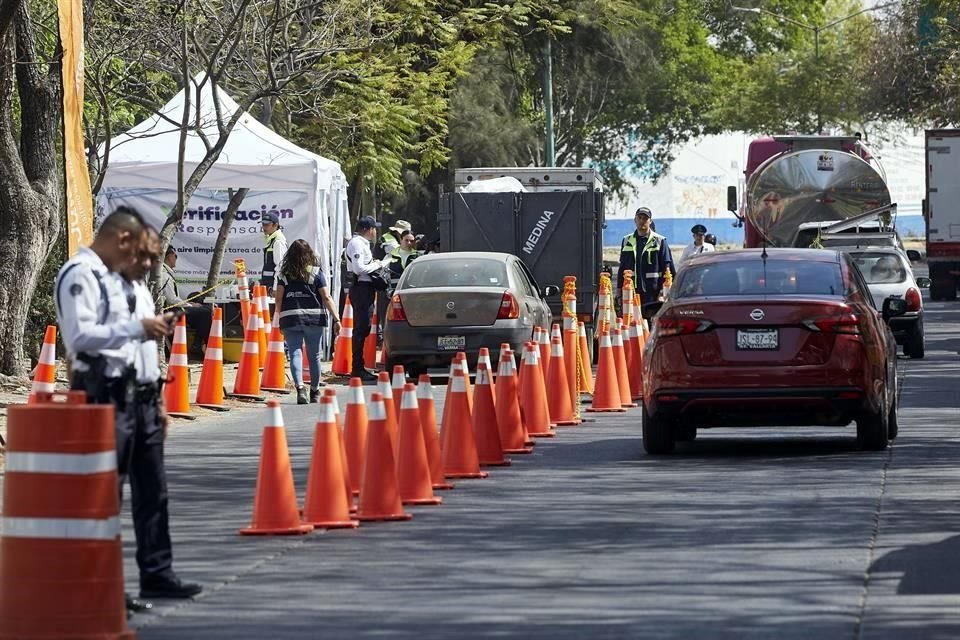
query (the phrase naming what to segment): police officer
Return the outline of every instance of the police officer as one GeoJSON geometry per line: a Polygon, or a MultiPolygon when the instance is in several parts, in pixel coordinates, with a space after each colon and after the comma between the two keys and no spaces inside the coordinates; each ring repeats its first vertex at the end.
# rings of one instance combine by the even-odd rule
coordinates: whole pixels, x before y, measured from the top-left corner
{"type": "Polygon", "coordinates": [[[404,233],[411,231],[412,227],[408,221],[399,219],[385,232],[373,253],[376,259],[382,260],[388,257],[400,244],[401,238],[404,233]]]}
{"type": "MultiPolygon", "coordinates": [[[[134,354],[135,381],[134,428],[133,443],[129,468],[133,522],[137,545],[136,558],[140,573],[140,598],[189,598],[203,591],[201,585],[182,582],[172,569],[172,547],[169,530],[167,485],[164,464],[164,447],[168,418],[163,402],[157,341],[145,340],[139,344],[134,354]]],[[[138,320],[155,317],[155,302],[148,287],[143,280],[159,257],[160,238],[155,229],[148,227],[139,259],[131,263],[123,272],[125,289],[135,297],[136,305],[133,314],[138,320]]]]}
{"type": "Polygon", "coordinates": [[[685,247],[680,259],[681,264],[688,258],[692,256],[714,251],[715,247],[706,241],[707,228],[702,224],[696,224],[690,229],[693,236],[693,242],[685,247]]]}
{"type": "Polygon", "coordinates": [[[355,321],[352,346],[353,368],[352,375],[366,381],[375,381],[376,377],[364,368],[363,352],[364,342],[371,329],[371,309],[377,289],[373,282],[370,274],[383,268],[381,261],[374,260],[370,244],[376,239],[377,230],[381,225],[371,216],[364,216],[358,220],[355,234],[345,249],[349,280],[355,280],[350,287],[350,295],[353,308],[355,321]]]}
{"type": "Polygon", "coordinates": [[[635,215],[635,231],[622,239],[618,274],[616,299],[618,306],[622,304],[622,289],[625,269],[633,271],[635,287],[641,298],[642,304],[658,300],[662,291],[664,281],[668,268],[672,276],[675,272],[671,252],[665,237],[651,230],[652,212],[648,207],[639,207],[635,215]]]}
{"type": "MultiPolygon", "coordinates": [[[[54,292],[57,317],[71,370],[71,389],[85,392],[89,403],[114,405],[119,494],[129,469],[135,421],[134,400],[135,373],[133,367],[135,349],[141,340],[158,338],[171,334],[173,314],[139,319],[132,317],[137,299],[126,295],[119,272],[125,270],[137,258],[146,228],[138,212],[126,207],[121,207],[104,219],[90,247],[82,248],[60,270],[56,279],[54,292]]],[[[127,596],[127,610],[138,611],[148,609],[151,605],[127,596]]]]}
{"type": "Polygon", "coordinates": [[[268,293],[272,296],[275,283],[275,276],[277,268],[282,262],[288,246],[286,238],[280,228],[278,214],[274,211],[264,211],[261,216],[261,224],[265,239],[263,267],[261,275],[260,284],[268,288],[268,293]]]}
{"type": "MultiPolygon", "coordinates": [[[[174,271],[178,260],[177,250],[172,246],[168,246],[164,259],[160,276],[160,287],[165,308],[180,307],[185,311],[187,319],[187,326],[195,332],[195,337],[189,354],[200,361],[204,358],[204,346],[208,339],[212,323],[212,309],[207,305],[184,300],[179,293],[179,289],[174,271]]],[[[149,233],[156,233],[152,229],[149,233]]]]}
{"type": "Polygon", "coordinates": [[[389,268],[391,273],[391,289],[395,289],[400,277],[410,262],[418,257],[420,253],[416,248],[416,238],[411,231],[407,231],[401,234],[400,245],[389,254],[388,259],[389,268]]]}

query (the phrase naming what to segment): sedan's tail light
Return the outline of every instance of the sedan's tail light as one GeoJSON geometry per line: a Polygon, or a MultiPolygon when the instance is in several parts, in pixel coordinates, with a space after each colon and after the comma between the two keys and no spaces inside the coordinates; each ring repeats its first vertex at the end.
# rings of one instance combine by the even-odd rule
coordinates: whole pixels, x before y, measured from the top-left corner
{"type": "Polygon", "coordinates": [[[854,313],[846,313],[846,314],[804,321],[803,324],[806,328],[812,331],[818,332],[840,334],[859,334],[859,319],[854,313]]]}
{"type": "Polygon", "coordinates": [[[520,315],[520,310],[519,305],[515,297],[509,291],[504,292],[500,307],[497,316],[497,320],[506,319],[517,319],[520,315]]]}
{"type": "Polygon", "coordinates": [[[387,321],[407,321],[407,317],[399,294],[395,294],[392,298],[388,307],[387,314],[387,321]]]}
{"type": "Polygon", "coordinates": [[[907,291],[905,295],[905,300],[907,308],[907,311],[920,311],[922,306],[922,300],[921,295],[918,289],[911,287],[907,291]]]}
{"type": "Polygon", "coordinates": [[[699,319],[666,316],[657,318],[656,325],[657,334],[661,337],[665,337],[679,335],[686,335],[704,332],[714,325],[711,321],[699,319]]]}

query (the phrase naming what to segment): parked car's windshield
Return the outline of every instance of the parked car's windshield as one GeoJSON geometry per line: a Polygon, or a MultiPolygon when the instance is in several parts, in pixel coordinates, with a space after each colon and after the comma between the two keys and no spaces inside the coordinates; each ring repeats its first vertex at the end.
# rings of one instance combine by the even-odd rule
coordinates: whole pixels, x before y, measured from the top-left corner
{"type": "Polygon", "coordinates": [[[470,258],[450,257],[452,258],[420,261],[413,260],[407,268],[400,289],[409,289],[437,287],[508,287],[508,281],[505,265],[502,261],[480,258],[470,258]]]}
{"type": "Polygon", "coordinates": [[[904,282],[908,276],[902,261],[898,257],[885,252],[850,252],[851,258],[863,276],[867,284],[876,284],[899,283],[904,282]]]}
{"type": "Polygon", "coordinates": [[[839,296],[844,292],[839,264],[828,262],[806,262],[798,260],[763,259],[758,256],[752,255],[741,261],[710,262],[705,264],[689,264],[679,275],[677,284],[674,288],[674,298],[684,298],[702,296],[806,295],[827,296],[839,296]]]}

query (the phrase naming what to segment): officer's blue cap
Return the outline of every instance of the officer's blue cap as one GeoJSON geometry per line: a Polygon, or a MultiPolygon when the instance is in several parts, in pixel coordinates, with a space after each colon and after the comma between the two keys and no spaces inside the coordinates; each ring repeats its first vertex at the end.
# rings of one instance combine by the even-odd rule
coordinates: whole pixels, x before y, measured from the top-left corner
{"type": "Polygon", "coordinates": [[[363,216],[358,220],[357,225],[357,230],[367,230],[373,228],[381,228],[381,223],[377,221],[371,216],[363,216]]]}
{"type": "Polygon", "coordinates": [[[277,212],[271,211],[266,211],[261,214],[261,223],[270,223],[279,224],[279,217],[277,212]]]}

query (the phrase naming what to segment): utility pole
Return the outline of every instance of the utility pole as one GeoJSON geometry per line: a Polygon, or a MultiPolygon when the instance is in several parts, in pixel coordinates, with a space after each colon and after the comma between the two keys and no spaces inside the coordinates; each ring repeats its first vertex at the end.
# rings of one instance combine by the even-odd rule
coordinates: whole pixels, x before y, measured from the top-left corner
{"type": "Polygon", "coordinates": [[[551,39],[548,34],[544,50],[544,106],[546,126],[545,162],[546,166],[551,167],[556,165],[555,135],[554,130],[552,71],[552,48],[551,39]]]}

